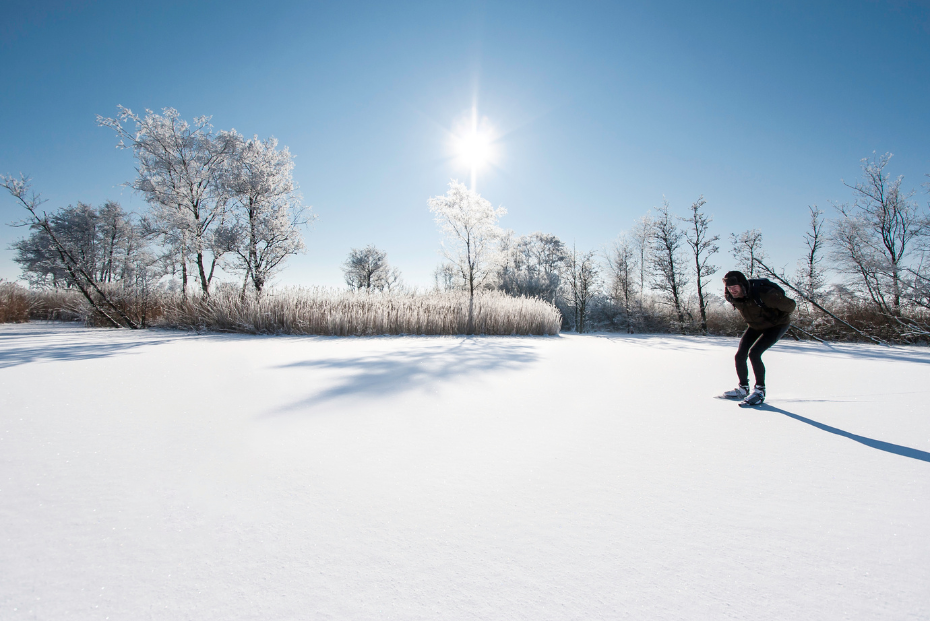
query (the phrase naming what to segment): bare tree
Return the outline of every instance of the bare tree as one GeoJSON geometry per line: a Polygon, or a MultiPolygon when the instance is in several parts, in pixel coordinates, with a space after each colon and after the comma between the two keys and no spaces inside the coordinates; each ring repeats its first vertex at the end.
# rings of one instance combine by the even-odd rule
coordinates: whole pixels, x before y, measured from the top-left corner
{"type": "Polygon", "coordinates": [[[908,300],[915,306],[926,310],[930,310],[930,266],[928,266],[928,257],[923,256],[919,264],[914,268],[905,268],[909,279],[907,291],[908,300]]]}
{"type": "Polygon", "coordinates": [[[572,312],[574,329],[579,333],[585,332],[587,317],[589,313],[589,304],[597,291],[598,272],[595,251],[579,254],[573,244],[572,250],[567,256],[564,264],[562,281],[567,293],[566,297],[572,312]]]}
{"type": "Polygon", "coordinates": [[[685,241],[691,249],[694,260],[694,271],[701,322],[701,333],[707,335],[707,305],[705,293],[705,283],[704,279],[716,273],[719,268],[709,263],[711,257],[719,251],[717,244],[720,235],[710,235],[709,228],[712,219],[701,211],[706,202],[702,195],[690,208],[692,213],[691,217],[682,220],[690,225],[685,229],[685,241]]]}
{"type": "MultiPolygon", "coordinates": [[[[807,301],[827,315],[863,337],[883,345],[889,344],[881,339],[863,332],[830,311],[813,299],[807,299],[807,301]]],[[[760,268],[762,273],[781,282],[784,286],[798,294],[803,298],[805,296],[804,292],[790,282],[786,276],[780,274],[770,267],[765,264],[763,260],[757,259],[756,262],[760,268]]],[[[797,325],[791,327],[797,329],[797,325]]]]}
{"type": "Polygon", "coordinates": [[[731,246],[731,254],[736,259],[741,271],[745,272],[748,278],[755,278],[758,261],[764,261],[766,258],[762,245],[762,233],[757,229],[751,229],[738,234],[730,234],[731,246]]]}
{"type": "Polygon", "coordinates": [[[653,274],[652,286],[666,298],[666,302],[673,307],[679,324],[680,330],[684,332],[685,320],[685,309],[683,303],[684,289],[689,284],[684,265],[685,261],[681,250],[685,235],[678,227],[673,216],[670,214],[668,201],[664,201],[662,207],[656,208],[657,215],[652,228],[652,233],[650,262],[653,274]]]}
{"type": "Polygon", "coordinates": [[[626,319],[628,331],[632,331],[632,320],[637,300],[637,290],[638,252],[636,243],[629,234],[624,234],[609,247],[606,254],[606,262],[610,278],[610,296],[616,305],[621,308],[626,319]]]}
{"type": "Polygon", "coordinates": [[[823,256],[823,249],[825,238],[823,228],[823,212],[815,206],[809,206],[810,217],[809,228],[804,235],[804,240],[806,249],[805,256],[798,266],[797,277],[798,288],[805,293],[805,299],[815,300],[820,297],[820,291],[825,283],[825,274],[822,266],[823,256]]]}
{"type": "Polygon", "coordinates": [[[400,279],[400,274],[398,270],[390,266],[387,260],[387,254],[373,245],[369,245],[362,249],[351,249],[348,257],[342,266],[346,283],[355,290],[369,292],[373,290],[378,291],[390,290],[397,285],[400,279]]]}
{"type": "Polygon", "coordinates": [[[834,260],[837,271],[849,278],[849,284],[853,291],[865,294],[880,312],[887,312],[889,307],[886,298],[885,283],[879,276],[879,268],[872,253],[868,252],[864,238],[867,234],[863,223],[859,220],[841,218],[834,222],[830,234],[830,240],[832,248],[831,256],[834,260]]]}
{"type": "Polygon", "coordinates": [[[901,188],[903,176],[892,180],[884,170],[893,154],[887,153],[879,157],[861,160],[863,179],[852,185],[843,183],[854,191],[855,199],[853,204],[841,204],[836,206],[840,216],[834,226],[833,238],[836,257],[845,268],[845,273],[857,275],[873,301],[881,312],[899,314],[903,291],[903,273],[907,265],[912,242],[927,231],[928,223],[920,214],[916,203],[911,200],[913,193],[904,193],[901,188]]]}
{"type": "MultiPolygon", "coordinates": [[[[908,278],[907,297],[910,303],[919,308],[930,310],[930,208],[922,219],[921,233],[915,243],[915,251],[919,253],[919,258],[916,263],[904,268],[908,278]]],[[[930,194],[930,182],[924,184],[930,194]]],[[[930,174],[925,175],[930,179],[930,174]]]]}
{"type": "Polygon", "coordinates": [[[456,282],[457,278],[456,268],[449,263],[445,262],[436,267],[433,274],[435,290],[438,291],[448,292],[461,289],[461,286],[456,282]]]}
{"type": "Polygon", "coordinates": [[[644,299],[646,288],[646,275],[648,267],[648,259],[653,232],[654,221],[648,213],[637,220],[631,231],[631,239],[634,245],[637,256],[639,283],[639,310],[642,314],[644,303],[644,299]]]}
{"type": "Polygon", "coordinates": [[[31,214],[30,223],[38,227],[47,237],[72,285],[78,289],[94,310],[113,327],[127,327],[134,329],[139,327],[111,298],[102,288],[91,267],[86,256],[82,256],[82,248],[75,246],[60,238],[54,229],[47,213],[39,211],[44,202],[39,195],[31,190],[30,180],[22,175],[19,179],[8,176],[0,176],[0,187],[4,187],[31,214]]]}
{"type": "Polygon", "coordinates": [[[130,185],[144,196],[152,209],[150,223],[164,236],[176,238],[182,271],[182,288],[186,291],[188,275],[188,255],[194,259],[204,296],[208,296],[210,284],[225,244],[215,244],[212,234],[215,227],[222,223],[226,213],[226,197],[223,193],[220,177],[227,160],[235,148],[235,135],[225,132],[214,133],[207,116],[196,117],[192,126],[182,119],[174,108],[164,108],[162,116],[147,109],[145,117],[140,117],[127,108],[120,106],[118,118],[97,117],[98,125],[113,129],[119,138],[118,148],[132,148],[137,162],[137,179],[130,185]],[[128,121],[135,125],[135,130],[127,129],[121,124],[128,121]],[[204,263],[209,260],[209,271],[204,263]]]}

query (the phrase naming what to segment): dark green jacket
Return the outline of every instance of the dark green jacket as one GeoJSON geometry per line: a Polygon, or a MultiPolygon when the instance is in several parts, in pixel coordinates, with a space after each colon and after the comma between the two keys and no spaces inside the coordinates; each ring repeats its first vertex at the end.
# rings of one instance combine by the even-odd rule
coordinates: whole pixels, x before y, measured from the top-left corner
{"type": "Polygon", "coordinates": [[[725,297],[740,313],[749,326],[757,330],[763,330],[776,326],[788,325],[791,321],[791,313],[796,309],[796,302],[777,291],[767,291],[760,296],[761,306],[748,296],[741,298],[734,298],[725,290],[725,297]]]}

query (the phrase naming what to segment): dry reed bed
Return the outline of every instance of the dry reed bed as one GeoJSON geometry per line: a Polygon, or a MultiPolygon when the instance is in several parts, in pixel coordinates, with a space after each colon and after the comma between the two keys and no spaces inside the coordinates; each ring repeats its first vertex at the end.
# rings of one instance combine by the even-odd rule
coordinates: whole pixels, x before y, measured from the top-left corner
{"type": "MultiPolygon", "coordinates": [[[[469,297],[463,293],[358,293],[318,289],[297,288],[270,292],[258,298],[248,297],[243,300],[235,292],[219,292],[207,299],[175,296],[170,300],[158,300],[162,312],[154,324],[166,327],[267,334],[306,334],[344,336],[396,334],[438,335],[445,334],[465,334],[468,330],[469,297]]],[[[535,299],[515,298],[494,292],[475,295],[473,306],[474,333],[493,335],[557,335],[562,321],[559,311],[549,303],[535,299]]]]}
{"type": "MultiPolygon", "coordinates": [[[[466,293],[358,293],[318,288],[293,288],[269,291],[257,299],[229,289],[219,290],[207,299],[164,292],[141,296],[126,290],[107,287],[110,299],[137,324],[170,328],[263,334],[304,334],[346,336],[393,334],[420,334],[424,335],[463,334],[468,331],[469,299],[466,293]]],[[[561,325],[561,314],[552,304],[535,299],[515,298],[496,292],[485,292],[475,296],[473,304],[474,333],[493,335],[558,335],[561,325]]],[[[0,322],[26,321],[30,319],[84,320],[89,326],[109,326],[102,316],[97,315],[79,292],[71,290],[32,291],[11,283],[0,283],[0,322]]]]}

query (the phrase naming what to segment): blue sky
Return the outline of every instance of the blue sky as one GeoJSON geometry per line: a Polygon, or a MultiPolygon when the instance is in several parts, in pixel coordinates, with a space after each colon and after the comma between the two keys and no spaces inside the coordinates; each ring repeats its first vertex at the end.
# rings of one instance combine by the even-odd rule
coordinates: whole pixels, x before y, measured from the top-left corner
{"type": "MultiPolygon", "coordinates": [[[[215,128],[276,137],[295,154],[295,177],[318,219],[306,233],[307,253],[290,261],[278,283],[342,286],[340,265],[351,247],[378,244],[411,284],[430,285],[441,238],[426,206],[427,198],[443,193],[451,177],[467,181],[470,171],[449,155],[449,132],[474,103],[499,136],[497,165],[481,172],[477,187],[484,197],[510,211],[500,224],[522,235],[541,229],[583,249],[603,248],[665,197],[680,216],[703,193],[718,235],[759,227],[775,263],[791,267],[800,255],[808,205],[850,200],[841,180],[855,181],[861,158],[888,151],[895,154],[890,167],[926,206],[930,155],[930,2],[516,2],[332,2],[4,2],[0,57],[4,77],[0,100],[0,173],[29,173],[51,208],[112,198],[132,209],[144,209],[142,200],[120,185],[134,176],[131,152],[116,150],[113,133],[95,125],[95,115],[115,116],[118,103],[137,111],[174,107],[186,118],[211,114],[215,128]]],[[[11,198],[0,198],[0,277],[13,280],[20,273],[7,246],[24,232],[5,225],[22,216],[11,198]]],[[[727,270],[732,259],[722,252],[715,263],[727,270]]]]}

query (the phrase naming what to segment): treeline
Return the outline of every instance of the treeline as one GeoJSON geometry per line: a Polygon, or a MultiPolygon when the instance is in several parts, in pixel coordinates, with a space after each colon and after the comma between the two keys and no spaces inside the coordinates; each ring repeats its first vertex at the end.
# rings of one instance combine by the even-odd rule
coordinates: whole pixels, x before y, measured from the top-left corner
{"type": "MultiPolygon", "coordinates": [[[[506,211],[455,180],[445,194],[427,200],[442,235],[443,261],[433,273],[436,292],[465,292],[463,333],[476,332],[475,296],[489,291],[539,301],[558,309],[562,328],[576,331],[675,332],[685,334],[737,334],[743,326],[738,317],[709,286],[725,262],[750,276],[775,279],[799,304],[791,333],[798,338],[925,342],[930,338],[930,214],[887,169],[891,154],[863,160],[861,179],[850,186],[854,201],[836,205],[830,217],[814,205],[804,237],[805,252],[791,271],[770,264],[759,229],[729,234],[722,240],[701,196],[680,216],[665,202],[642,217],[605,249],[578,249],[543,231],[521,236],[498,226],[506,211]]],[[[192,295],[205,303],[219,290],[231,305],[235,289],[243,309],[261,299],[271,278],[304,246],[301,230],[312,219],[292,178],[292,156],[273,139],[246,139],[235,131],[215,131],[205,116],[186,123],[173,108],[140,116],[123,107],[116,118],[98,117],[98,125],[115,131],[119,147],[132,151],[138,176],[128,184],[146,200],[141,214],[129,214],[113,200],[96,207],[82,203],[46,213],[28,178],[0,177],[0,184],[26,209],[28,234],[13,244],[14,258],[34,292],[71,292],[76,296],[33,295],[28,305],[34,316],[86,316],[97,325],[142,328],[167,308],[192,295]],[[220,274],[237,276],[234,283],[215,278],[220,274]],[[54,300],[69,301],[56,310],[54,300]]],[[[372,245],[351,249],[342,268],[351,291],[387,301],[391,295],[413,295],[383,250],[372,245]]],[[[23,294],[7,283],[3,298],[21,300],[23,294]]]]}
{"type": "MultiPolygon", "coordinates": [[[[539,232],[521,237],[496,225],[506,210],[492,208],[489,202],[454,180],[446,195],[430,199],[429,205],[446,237],[443,244],[444,261],[434,272],[437,290],[498,290],[514,296],[536,297],[552,303],[562,312],[563,328],[583,332],[594,330],[696,334],[737,334],[744,326],[734,311],[709,286],[724,260],[752,278],[770,278],[799,302],[791,334],[797,338],[917,343],[930,341],[930,212],[903,185],[903,177],[892,178],[887,171],[890,154],[861,161],[862,175],[858,182],[846,185],[853,192],[853,202],[836,204],[832,219],[815,206],[810,207],[809,229],[802,233],[806,251],[792,270],[778,269],[767,258],[760,229],[728,234],[725,243],[714,229],[702,195],[680,217],[673,214],[667,201],[642,218],[605,250],[578,250],[553,235],[539,232]]],[[[346,265],[347,281],[352,281],[351,259],[346,265]]],[[[370,246],[367,253],[383,253],[370,246]]]]}

